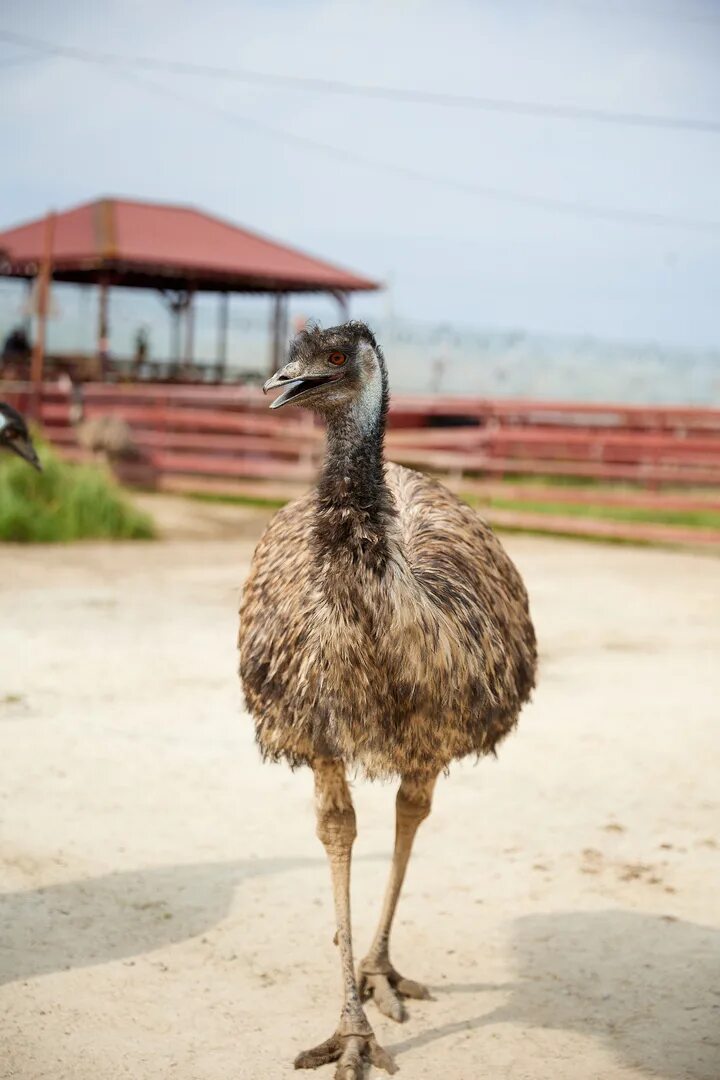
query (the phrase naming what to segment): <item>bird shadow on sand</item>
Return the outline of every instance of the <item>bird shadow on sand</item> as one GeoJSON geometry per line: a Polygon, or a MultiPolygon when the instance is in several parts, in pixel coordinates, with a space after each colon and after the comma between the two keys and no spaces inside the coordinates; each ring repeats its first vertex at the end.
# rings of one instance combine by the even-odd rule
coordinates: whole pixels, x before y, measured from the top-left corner
{"type": "MultiPolygon", "coordinates": [[[[33,889],[0,894],[0,985],[49,973],[90,966],[140,955],[203,934],[228,915],[236,889],[251,878],[287,872],[310,867],[325,868],[327,860],[323,856],[313,857],[266,858],[166,866],[116,873],[33,889]]],[[[365,859],[383,858],[366,854],[365,859]]]]}
{"type": "Polygon", "coordinates": [[[432,988],[438,1000],[446,993],[482,993],[483,989],[502,990],[508,993],[508,1001],[486,1014],[457,1019],[386,1048],[397,1055],[461,1032],[504,1024],[514,1024],[520,1031],[534,1028],[562,1030],[601,1041],[622,1064],[663,1080],[717,1080],[720,1075],[720,930],[677,919],[624,910],[539,914],[519,919],[514,924],[511,946],[519,974],[515,981],[498,985],[476,984],[432,988]]]}

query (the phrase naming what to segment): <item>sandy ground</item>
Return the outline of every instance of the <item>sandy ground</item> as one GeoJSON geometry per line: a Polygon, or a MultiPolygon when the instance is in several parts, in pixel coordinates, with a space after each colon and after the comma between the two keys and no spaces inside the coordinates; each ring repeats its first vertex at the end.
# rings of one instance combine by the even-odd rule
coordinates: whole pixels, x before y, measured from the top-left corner
{"type": "MultiPolygon", "coordinates": [[[[195,538],[168,543],[0,550],[1,923],[0,1075],[25,1080],[228,1080],[290,1077],[294,1054],[328,1036],[337,1021],[339,985],[327,868],[314,831],[310,774],[259,764],[235,676],[236,596],[249,562],[257,519],[238,521],[225,509],[193,511],[195,538]]],[[[718,1080],[720,1073],[719,735],[720,563],[713,557],[512,537],[506,542],[528,581],[542,647],[542,681],[535,700],[497,760],[457,767],[440,783],[433,815],[422,828],[399,914],[393,957],[401,972],[431,984],[435,1001],[412,1003],[410,1021],[399,1027],[370,1009],[377,1035],[396,1056],[403,1078],[575,1080],[718,1080]]],[[[359,821],[352,899],[358,951],[365,949],[377,915],[392,841],[394,790],[358,783],[355,787],[359,821]]]]}

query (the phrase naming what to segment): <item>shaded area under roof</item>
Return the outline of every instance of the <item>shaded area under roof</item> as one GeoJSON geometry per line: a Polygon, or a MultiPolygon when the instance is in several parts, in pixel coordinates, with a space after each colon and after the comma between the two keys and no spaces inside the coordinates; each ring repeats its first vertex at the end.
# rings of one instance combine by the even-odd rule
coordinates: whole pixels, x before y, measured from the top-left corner
{"type": "MultiPolygon", "coordinates": [[[[105,283],[109,285],[176,290],[247,292],[296,292],[376,290],[380,284],[192,208],[111,198],[104,198],[55,215],[52,270],[54,280],[82,284],[105,283]]],[[[46,221],[44,217],[0,233],[0,276],[33,278],[43,257],[46,221]]]]}

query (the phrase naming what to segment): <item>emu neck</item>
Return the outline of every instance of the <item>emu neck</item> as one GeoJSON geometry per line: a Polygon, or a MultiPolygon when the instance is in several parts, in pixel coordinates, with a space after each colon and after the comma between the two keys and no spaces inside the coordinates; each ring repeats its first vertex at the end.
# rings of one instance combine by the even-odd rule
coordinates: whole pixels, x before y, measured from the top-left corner
{"type": "Polygon", "coordinates": [[[384,478],[383,443],[385,424],[386,396],[382,388],[371,385],[349,410],[331,415],[328,420],[326,455],[317,490],[315,541],[320,554],[328,557],[326,565],[342,572],[347,570],[348,556],[352,565],[362,565],[375,572],[383,572],[388,556],[387,525],[396,512],[384,478]]]}

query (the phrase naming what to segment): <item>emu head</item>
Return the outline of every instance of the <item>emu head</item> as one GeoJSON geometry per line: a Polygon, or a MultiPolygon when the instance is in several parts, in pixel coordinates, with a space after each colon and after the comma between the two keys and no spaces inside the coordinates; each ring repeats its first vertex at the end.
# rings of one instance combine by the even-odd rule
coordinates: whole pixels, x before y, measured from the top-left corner
{"type": "Polygon", "coordinates": [[[363,322],[354,321],[323,330],[319,327],[312,327],[299,333],[290,346],[288,363],[264,384],[264,393],[280,387],[284,390],[270,405],[274,409],[290,403],[306,407],[327,417],[353,412],[361,419],[373,419],[384,414],[387,408],[387,376],[382,352],[369,328],[363,322]]]}
{"type": "Polygon", "coordinates": [[[21,457],[41,472],[41,465],[30,436],[25,420],[19,412],[7,403],[0,401],[0,445],[21,457]]]}

